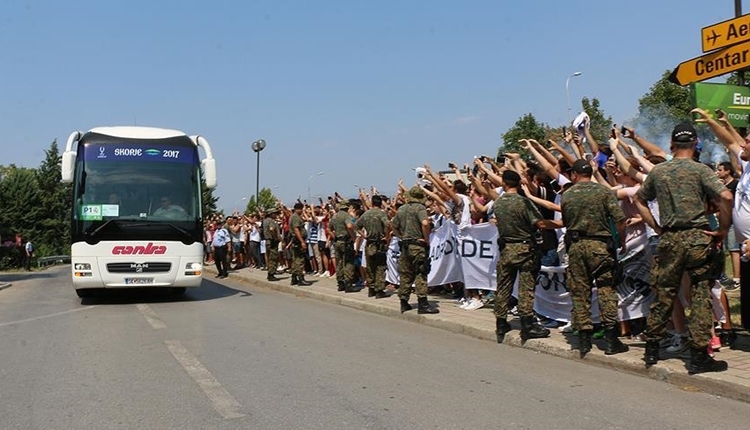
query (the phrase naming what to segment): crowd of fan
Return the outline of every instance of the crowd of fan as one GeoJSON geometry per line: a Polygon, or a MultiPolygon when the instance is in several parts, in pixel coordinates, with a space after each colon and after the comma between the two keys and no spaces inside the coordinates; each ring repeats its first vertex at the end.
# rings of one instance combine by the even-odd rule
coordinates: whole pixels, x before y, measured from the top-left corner
{"type": "MultiPolygon", "coordinates": [[[[654,166],[671,158],[668,152],[637,134],[637,130],[627,127],[613,127],[608,142],[597,142],[591,133],[588,119],[584,114],[572,130],[559,139],[550,139],[544,144],[531,139],[521,141],[533,158],[525,161],[518,153],[504,153],[497,157],[478,157],[461,167],[450,162],[448,171],[436,172],[428,164],[417,169],[417,181],[428,197],[426,204],[429,215],[438,223],[440,218],[451,219],[461,228],[471,224],[502,222],[493,218],[492,204],[502,192],[502,175],[505,170],[513,170],[521,174],[523,194],[533,201],[546,219],[560,219],[560,197],[571,184],[570,171],[576,160],[587,159],[592,167],[595,181],[613,189],[627,218],[626,239],[628,249],[644,248],[648,259],[658,258],[653,252],[659,239],[658,234],[644,222],[635,206],[634,197],[645,177],[654,166]]],[[[354,220],[370,207],[373,195],[379,195],[386,213],[391,220],[399,207],[406,202],[409,190],[401,179],[395,196],[381,195],[375,188],[361,189],[355,198],[347,199],[336,193],[317,202],[298,202],[304,205],[302,216],[306,224],[307,257],[306,266],[308,276],[335,277],[336,263],[332,250],[331,232],[328,224],[343,201],[348,205],[350,214],[354,220]]],[[[225,219],[217,215],[210,217],[205,225],[206,263],[213,262],[211,243],[214,230],[224,224],[231,237],[228,259],[234,269],[249,268],[265,270],[266,256],[261,224],[265,213],[255,214],[235,213],[225,219]]],[[[729,304],[726,293],[735,294],[739,292],[741,243],[732,232],[723,246],[731,260],[732,270],[716,284],[722,291],[717,297],[716,328],[710,348],[711,352],[733,343],[735,339],[731,324],[729,304]]],[[[742,169],[738,154],[731,152],[733,144],[739,144],[744,151],[744,141],[724,118],[712,119],[704,112],[697,110],[702,122],[707,123],[727,149],[727,161],[709,165],[734,195],[742,169]]],[[[674,308],[669,337],[662,345],[668,352],[679,354],[688,350],[684,309],[690,306],[689,282],[683,282],[683,287],[674,308]]],[[[494,294],[465,285],[454,284],[431,287],[430,294],[450,294],[464,309],[473,310],[483,307],[494,300],[494,294]]],[[[564,229],[541,231],[542,264],[546,266],[564,266],[568,264],[563,237],[564,229]]],[[[290,247],[292,236],[289,231],[290,208],[279,202],[279,211],[275,215],[284,239],[280,245],[280,270],[290,266],[290,247]]],[[[359,289],[366,288],[368,282],[363,262],[363,236],[360,231],[354,245],[357,254],[355,286],[359,289]]],[[[645,320],[621,321],[621,336],[638,336],[644,328],[645,320]]],[[[542,324],[570,331],[570,326],[538,316],[542,324]]],[[[700,144],[696,149],[696,162],[700,162],[700,144]]],[[[652,212],[658,217],[658,206],[650,205],[652,212]]]]}

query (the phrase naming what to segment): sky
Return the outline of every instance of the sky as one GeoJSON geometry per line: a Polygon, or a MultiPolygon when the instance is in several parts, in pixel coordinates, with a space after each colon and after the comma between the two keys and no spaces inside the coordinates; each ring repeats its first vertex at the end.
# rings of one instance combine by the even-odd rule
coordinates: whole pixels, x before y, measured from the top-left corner
{"type": "Polygon", "coordinates": [[[638,101],[666,70],[701,54],[700,28],[734,17],[734,1],[660,0],[617,2],[590,0],[547,1],[445,0],[192,1],[32,1],[2,0],[0,10],[0,128],[3,134],[0,164],[37,167],[55,138],[63,151],[69,133],[109,125],[135,125],[169,128],[204,136],[211,143],[218,168],[218,206],[228,212],[245,206],[245,199],[255,194],[257,158],[250,145],[261,138],[268,144],[260,154],[260,188],[270,188],[285,204],[334,194],[355,197],[358,186],[392,194],[400,177],[409,186],[415,182],[414,168],[426,163],[442,171],[450,161],[461,165],[482,154],[495,155],[503,134],[526,112],[554,127],[565,124],[569,113],[565,81],[576,71],[583,73],[569,80],[569,100],[574,117],[583,97],[598,98],[605,113],[620,125],[636,117],[638,101]]]}

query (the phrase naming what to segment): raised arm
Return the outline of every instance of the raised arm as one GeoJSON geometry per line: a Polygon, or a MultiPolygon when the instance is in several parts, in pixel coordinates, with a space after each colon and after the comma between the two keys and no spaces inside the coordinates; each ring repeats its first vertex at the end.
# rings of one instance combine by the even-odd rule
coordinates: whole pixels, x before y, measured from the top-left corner
{"type": "Polygon", "coordinates": [[[625,137],[629,138],[635,142],[640,148],[642,148],[647,155],[657,155],[662,157],[666,159],[668,154],[658,146],[652,143],[643,137],[636,134],[634,128],[630,127],[624,127],[628,134],[625,137]]]}

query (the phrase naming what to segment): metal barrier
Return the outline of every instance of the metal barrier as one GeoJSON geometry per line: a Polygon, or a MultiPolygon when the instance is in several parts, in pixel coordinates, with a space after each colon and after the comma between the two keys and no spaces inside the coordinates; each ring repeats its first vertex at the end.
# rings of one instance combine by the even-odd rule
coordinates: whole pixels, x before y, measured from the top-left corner
{"type": "Polygon", "coordinates": [[[71,257],[68,255],[59,255],[55,256],[51,256],[43,257],[37,259],[38,267],[44,267],[49,265],[60,264],[69,264],[71,261],[71,257]]]}

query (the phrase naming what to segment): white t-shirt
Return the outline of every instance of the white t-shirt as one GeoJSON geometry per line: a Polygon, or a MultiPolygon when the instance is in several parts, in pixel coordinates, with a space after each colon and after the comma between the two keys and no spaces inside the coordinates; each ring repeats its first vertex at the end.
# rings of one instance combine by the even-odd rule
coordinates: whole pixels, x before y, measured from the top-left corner
{"type": "Polygon", "coordinates": [[[736,193],[734,197],[734,206],[732,215],[736,238],[738,242],[740,242],[750,238],[750,163],[741,159],[738,156],[738,162],[742,167],[743,171],[738,183],[736,193]]]}
{"type": "Polygon", "coordinates": [[[249,236],[249,240],[252,242],[259,242],[261,241],[261,237],[259,229],[259,224],[261,223],[256,222],[256,223],[252,225],[249,236]]]}

